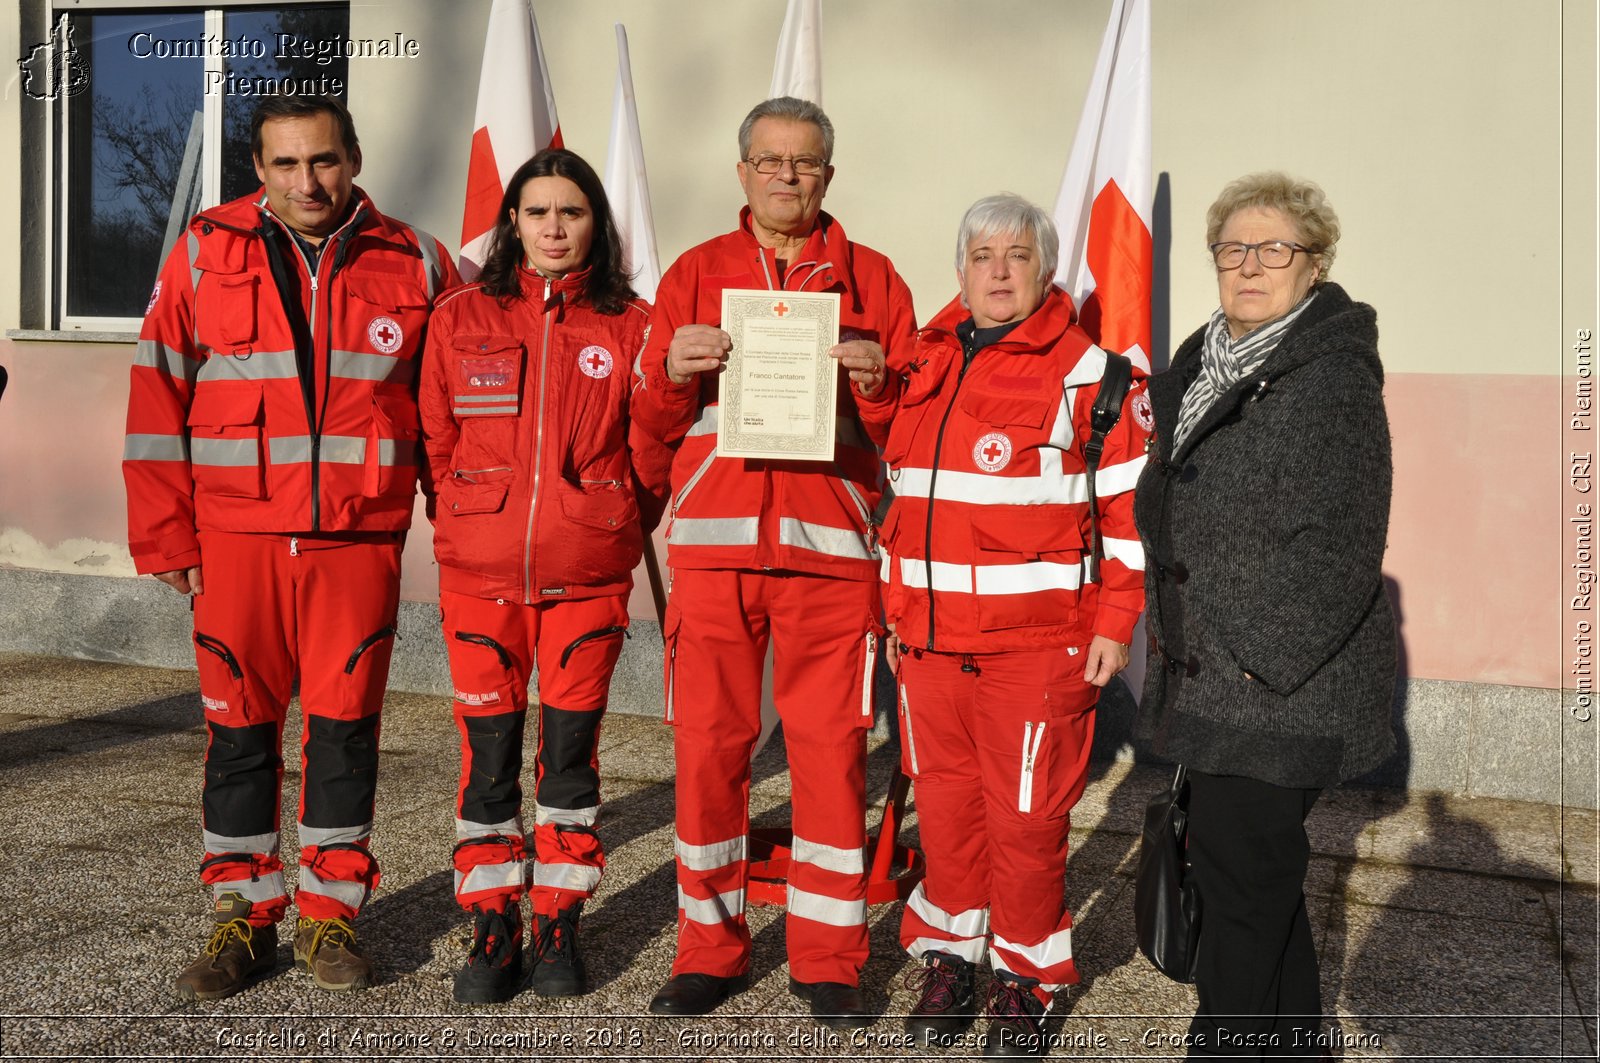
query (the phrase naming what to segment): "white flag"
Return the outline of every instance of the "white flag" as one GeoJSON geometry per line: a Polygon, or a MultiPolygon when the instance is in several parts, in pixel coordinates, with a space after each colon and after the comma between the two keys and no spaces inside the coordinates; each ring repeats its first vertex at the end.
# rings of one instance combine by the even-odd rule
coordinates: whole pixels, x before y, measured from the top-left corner
{"type": "Polygon", "coordinates": [[[1103,348],[1124,353],[1144,372],[1150,372],[1152,252],[1151,57],[1149,0],[1114,0],[1054,212],[1063,247],[1055,277],[1078,308],[1080,326],[1103,348]]]}
{"type": "Polygon", "coordinates": [[[809,101],[822,107],[821,0],[789,0],[786,15],[780,35],[768,98],[789,96],[809,101]]]}
{"type": "Polygon", "coordinates": [[[517,168],[541,149],[562,144],[553,92],[530,0],[493,0],[487,30],[479,83],[464,208],[459,266],[464,280],[476,279],[486,256],[488,239],[499,220],[498,213],[507,182],[517,168]]]}
{"type": "Polygon", "coordinates": [[[653,303],[661,274],[656,244],[650,196],[632,78],[626,30],[622,23],[616,23],[618,66],[607,160],[603,182],[621,242],[625,269],[631,277],[634,290],[643,299],[653,303]]]}

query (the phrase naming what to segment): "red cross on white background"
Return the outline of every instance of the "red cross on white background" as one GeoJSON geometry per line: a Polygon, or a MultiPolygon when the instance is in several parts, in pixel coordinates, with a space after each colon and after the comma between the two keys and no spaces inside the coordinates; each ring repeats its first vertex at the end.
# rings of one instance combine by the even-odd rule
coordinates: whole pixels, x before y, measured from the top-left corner
{"type": "Polygon", "coordinates": [[[774,313],[781,317],[788,313],[790,309],[782,301],[773,306],[774,313]]]}
{"type": "Polygon", "coordinates": [[[998,461],[1004,451],[1002,447],[996,442],[991,441],[984,449],[983,454],[988,461],[992,463],[998,461]]]}
{"type": "Polygon", "coordinates": [[[590,366],[598,373],[606,364],[605,360],[600,356],[598,352],[591,353],[587,361],[590,366]]]}
{"type": "Polygon", "coordinates": [[[382,325],[378,330],[376,334],[381,342],[386,346],[394,342],[395,336],[394,332],[386,325],[382,325]]]}

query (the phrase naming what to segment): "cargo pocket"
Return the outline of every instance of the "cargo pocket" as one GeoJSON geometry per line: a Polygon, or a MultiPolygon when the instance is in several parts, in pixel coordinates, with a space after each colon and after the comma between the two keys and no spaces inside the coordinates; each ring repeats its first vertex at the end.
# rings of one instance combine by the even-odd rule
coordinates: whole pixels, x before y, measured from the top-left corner
{"type": "Polygon", "coordinates": [[[636,495],[630,486],[620,481],[607,481],[578,484],[562,479],[557,481],[557,493],[563,517],[568,522],[613,532],[637,523],[639,515],[636,495]]]}
{"type": "Polygon", "coordinates": [[[681,612],[675,604],[669,601],[663,619],[664,659],[664,723],[676,726],[678,722],[675,701],[676,655],[679,630],[681,626],[681,612]]]}
{"type": "Polygon", "coordinates": [[[222,714],[228,717],[225,726],[239,726],[248,721],[246,690],[241,664],[231,648],[219,639],[195,630],[193,640],[197,649],[196,658],[200,679],[201,701],[208,720],[222,714]]]}
{"type": "Polygon", "coordinates": [[[392,622],[365,637],[349,654],[343,670],[343,686],[345,690],[345,712],[352,717],[364,716],[379,709],[392,654],[393,641],[397,635],[397,627],[392,622]]]}
{"type": "Polygon", "coordinates": [[[1082,578],[1082,534],[1077,524],[1055,507],[989,506],[973,514],[972,527],[975,561],[973,575],[979,629],[987,631],[1071,624],[1077,617],[1082,578]]]}
{"type": "Polygon", "coordinates": [[[259,278],[253,274],[236,274],[220,277],[218,283],[218,313],[213,315],[219,335],[223,342],[238,354],[256,340],[256,313],[259,278]]]}
{"type": "Polygon", "coordinates": [[[259,384],[208,383],[198,387],[188,413],[191,468],[196,491],[226,497],[261,499],[266,497],[262,452],[262,391],[259,384]]]}
{"type": "Polygon", "coordinates": [[[392,394],[380,391],[373,394],[373,410],[364,457],[363,495],[374,498],[396,493],[409,497],[413,493],[416,480],[419,427],[419,417],[415,400],[407,393],[392,394]]]}
{"type": "Polygon", "coordinates": [[[486,634],[455,630],[448,650],[457,713],[486,714],[509,712],[517,707],[512,687],[517,677],[510,652],[492,637],[486,634]]]}
{"type": "Polygon", "coordinates": [[[516,415],[520,410],[523,360],[523,342],[513,335],[462,334],[454,338],[448,356],[450,369],[448,382],[453,415],[458,418],[516,415]]]}

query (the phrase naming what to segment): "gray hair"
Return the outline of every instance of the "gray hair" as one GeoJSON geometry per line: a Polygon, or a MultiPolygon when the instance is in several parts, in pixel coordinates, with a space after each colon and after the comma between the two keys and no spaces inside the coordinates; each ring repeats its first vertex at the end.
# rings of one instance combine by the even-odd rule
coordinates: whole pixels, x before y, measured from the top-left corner
{"type": "Polygon", "coordinates": [[[969,246],[974,240],[991,235],[1025,236],[1033,241],[1038,253],[1041,280],[1052,277],[1056,270],[1059,251],[1059,238],[1052,218],[1044,210],[1021,197],[1011,193],[1001,193],[980,199],[969,208],[963,217],[958,232],[955,257],[957,271],[964,276],[965,258],[969,246]]]}
{"type": "Polygon", "coordinates": [[[1325,280],[1331,270],[1341,232],[1340,223],[1323,190],[1314,182],[1297,179],[1277,170],[1245,175],[1227,184],[1207,211],[1207,245],[1218,241],[1221,230],[1231,216],[1241,210],[1255,208],[1278,210],[1296,226],[1298,240],[1310,248],[1319,267],[1317,281],[1325,280]]]}
{"type": "Polygon", "coordinates": [[[830,164],[833,156],[835,137],[833,125],[821,107],[812,102],[794,97],[785,96],[770,98],[756,105],[743,120],[738,130],[738,142],[741,161],[749,157],[754,126],[761,119],[768,118],[812,124],[820,130],[823,138],[823,161],[830,164]]]}

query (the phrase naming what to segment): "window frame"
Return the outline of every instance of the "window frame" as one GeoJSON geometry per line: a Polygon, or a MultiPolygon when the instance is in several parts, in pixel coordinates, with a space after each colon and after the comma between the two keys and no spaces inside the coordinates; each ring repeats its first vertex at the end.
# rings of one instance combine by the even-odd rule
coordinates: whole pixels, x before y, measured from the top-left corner
{"type": "MultiPolygon", "coordinates": [[[[78,99],[66,93],[46,107],[42,133],[45,146],[42,185],[48,212],[43,226],[43,290],[39,303],[46,331],[64,337],[102,340],[116,336],[135,338],[142,327],[143,316],[101,316],[70,313],[68,302],[71,261],[69,231],[72,219],[68,201],[72,161],[68,136],[75,107],[92,107],[92,86],[78,99]]],[[[331,0],[277,0],[276,4],[255,0],[40,0],[49,41],[54,48],[53,30],[61,16],[124,12],[204,12],[203,33],[213,40],[223,36],[225,10],[320,6],[331,0]]],[[[224,94],[201,92],[202,143],[199,165],[201,210],[220,202],[223,166],[224,94]]],[[[202,86],[207,76],[224,74],[225,59],[220,53],[203,55],[202,86]]]]}

